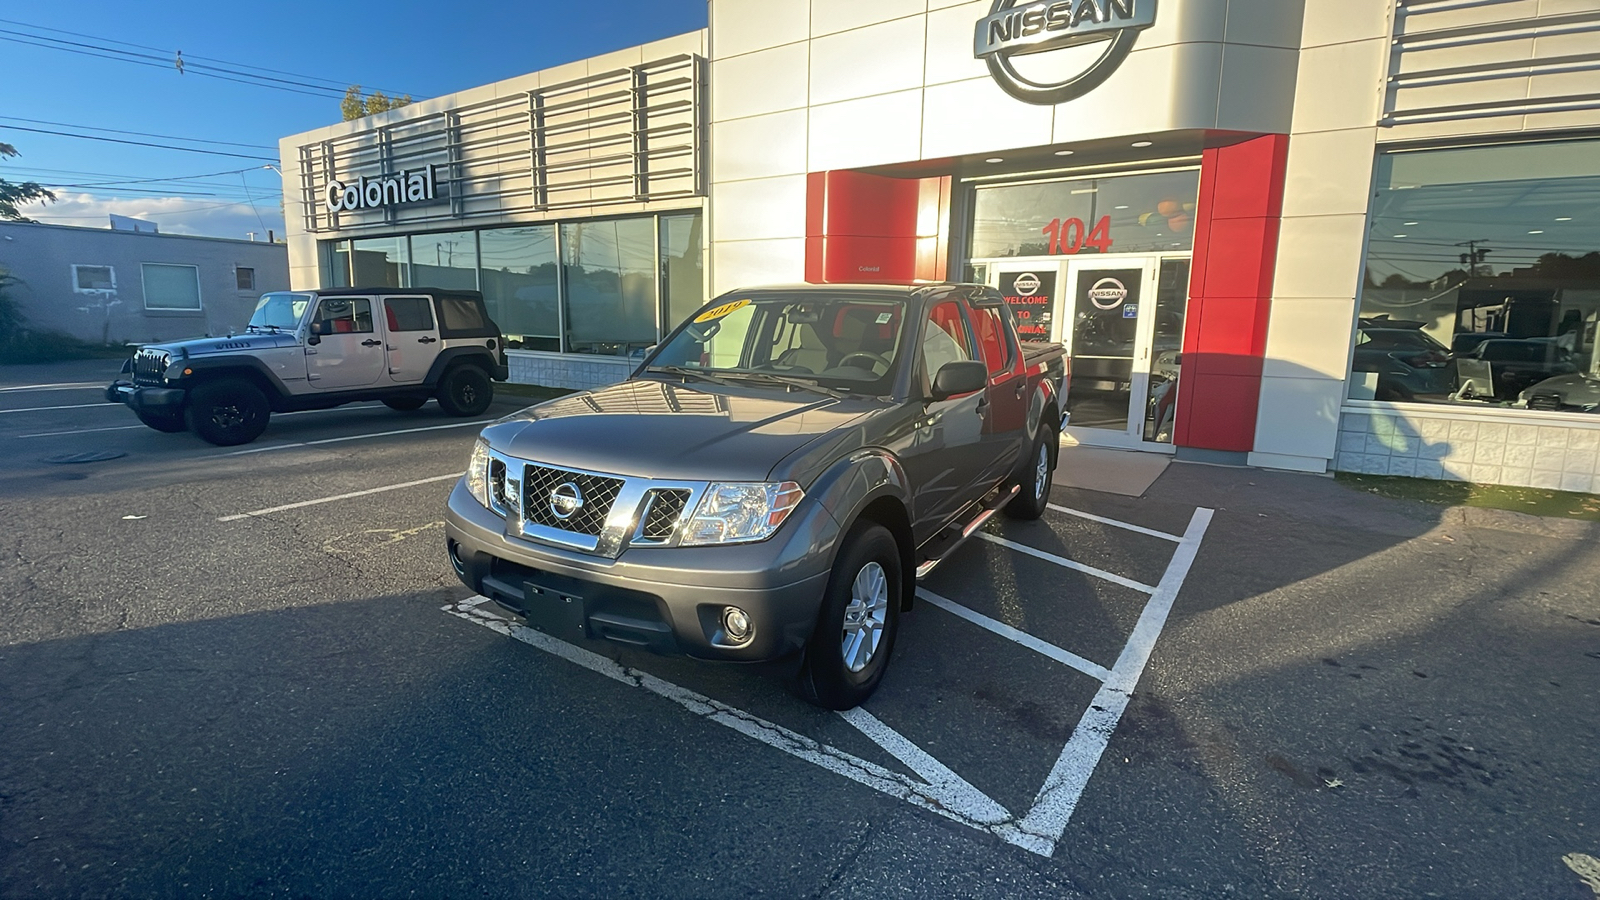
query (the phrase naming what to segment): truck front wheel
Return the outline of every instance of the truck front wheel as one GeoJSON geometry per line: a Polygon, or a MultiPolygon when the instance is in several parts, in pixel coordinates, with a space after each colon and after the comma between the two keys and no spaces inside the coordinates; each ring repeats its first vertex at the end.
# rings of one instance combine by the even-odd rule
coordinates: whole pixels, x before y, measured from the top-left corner
{"type": "Polygon", "coordinates": [[[897,633],[902,575],[898,547],[889,531],[875,522],[858,522],[846,536],[831,574],[800,677],[800,689],[807,700],[828,709],[847,710],[864,702],[876,689],[886,671],[897,633]]]}
{"type": "Polygon", "coordinates": [[[448,371],[440,382],[437,397],[440,407],[447,413],[454,416],[476,416],[486,411],[493,399],[493,387],[487,374],[477,366],[463,363],[448,371]]]}
{"type": "Polygon", "coordinates": [[[206,441],[219,446],[229,446],[247,443],[257,439],[267,426],[271,407],[260,389],[246,380],[229,378],[201,384],[190,392],[187,413],[188,427],[206,441]]]}

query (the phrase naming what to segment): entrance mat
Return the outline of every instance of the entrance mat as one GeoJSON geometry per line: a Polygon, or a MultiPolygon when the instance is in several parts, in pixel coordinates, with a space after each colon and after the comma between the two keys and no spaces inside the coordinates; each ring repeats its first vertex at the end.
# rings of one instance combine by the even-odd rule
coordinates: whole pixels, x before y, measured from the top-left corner
{"type": "Polygon", "coordinates": [[[1068,439],[1062,442],[1057,470],[1054,475],[1054,484],[1058,486],[1099,491],[1135,497],[1141,496],[1164,471],[1171,461],[1171,457],[1158,453],[1117,450],[1076,445],[1068,439]]]}

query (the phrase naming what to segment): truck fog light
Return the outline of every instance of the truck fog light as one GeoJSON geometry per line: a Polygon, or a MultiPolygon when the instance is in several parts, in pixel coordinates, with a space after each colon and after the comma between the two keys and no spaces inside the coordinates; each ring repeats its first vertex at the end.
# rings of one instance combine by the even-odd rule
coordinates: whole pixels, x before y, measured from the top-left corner
{"type": "Polygon", "coordinates": [[[447,549],[450,562],[455,573],[460,577],[465,577],[465,565],[460,555],[460,544],[452,539],[447,541],[447,549]]]}
{"type": "Polygon", "coordinates": [[[722,620],[723,628],[729,638],[734,641],[741,642],[750,636],[751,630],[751,624],[749,616],[745,611],[737,607],[728,606],[723,610],[722,620]]]}

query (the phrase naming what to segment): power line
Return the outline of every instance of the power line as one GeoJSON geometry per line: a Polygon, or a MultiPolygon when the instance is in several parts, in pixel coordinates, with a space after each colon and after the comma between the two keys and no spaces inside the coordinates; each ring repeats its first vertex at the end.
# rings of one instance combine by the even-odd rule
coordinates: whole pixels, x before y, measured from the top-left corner
{"type": "Polygon", "coordinates": [[[15,130],[130,145],[141,146],[203,154],[257,160],[268,162],[278,162],[277,157],[268,157],[197,148],[182,147],[92,135],[86,135],[13,125],[5,125],[0,127],[15,130]]]}
{"type": "Polygon", "coordinates": [[[133,136],[176,140],[186,142],[269,150],[278,150],[275,146],[259,145],[237,142],[190,138],[179,136],[131,131],[97,126],[58,122],[0,115],[2,120],[103,132],[133,136]]]}
{"type": "MultiPolygon", "coordinates": [[[[93,57],[131,63],[164,70],[174,69],[174,64],[169,62],[153,62],[134,57],[143,56],[107,48],[112,55],[77,49],[71,47],[25,40],[0,33],[0,40],[93,57]]],[[[316,91],[302,90],[290,87],[268,84],[202,71],[195,71],[197,75],[228,81],[327,99],[342,95],[341,91],[319,85],[311,85],[316,91]]],[[[18,32],[6,32],[13,35],[18,32]]]]}

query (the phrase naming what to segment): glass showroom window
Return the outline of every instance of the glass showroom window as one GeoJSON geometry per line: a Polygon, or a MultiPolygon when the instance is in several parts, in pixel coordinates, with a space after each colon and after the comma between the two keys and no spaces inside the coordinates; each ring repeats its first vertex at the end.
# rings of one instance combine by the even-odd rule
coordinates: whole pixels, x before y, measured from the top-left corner
{"type": "Polygon", "coordinates": [[[1194,211],[1198,195],[1199,171],[1192,170],[980,187],[975,190],[971,259],[1029,256],[1056,256],[1081,254],[1182,251],[1192,249],[1194,211]]]}
{"type": "Polygon", "coordinates": [[[658,341],[655,219],[645,217],[561,224],[562,272],[565,283],[565,323],[568,351],[627,356],[658,341]]]}
{"type": "Polygon", "coordinates": [[[330,288],[350,287],[350,240],[338,241],[323,241],[319,243],[319,262],[321,273],[321,286],[330,288]]]}
{"type": "Polygon", "coordinates": [[[481,266],[480,279],[484,296],[490,315],[506,335],[508,349],[560,351],[560,323],[556,228],[553,224],[482,231],[479,235],[481,266]]]}
{"type": "Polygon", "coordinates": [[[198,270],[196,266],[146,263],[141,265],[144,294],[144,305],[146,309],[197,312],[201,310],[198,270]]]}
{"type": "Polygon", "coordinates": [[[410,287],[409,270],[408,240],[404,237],[383,237],[355,240],[351,242],[352,286],[361,287],[410,287]]]}
{"type": "Polygon", "coordinates": [[[663,216],[660,220],[660,256],[663,279],[664,301],[663,334],[668,333],[706,302],[702,252],[702,216],[697,212],[681,215],[663,216]]]}
{"type": "Polygon", "coordinates": [[[1349,393],[1350,399],[1444,403],[1459,407],[1524,408],[1594,413],[1600,410],[1600,362],[1596,353],[1596,325],[1600,310],[1600,141],[1565,141],[1384,153],[1380,157],[1349,393]]]}
{"type": "Polygon", "coordinates": [[[469,231],[413,235],[410,240],[411,260],[411,286],[466,290],[478,290],[477,233],[469,231]]]}

